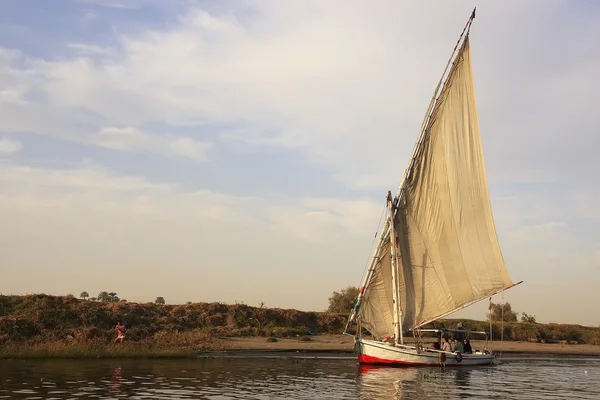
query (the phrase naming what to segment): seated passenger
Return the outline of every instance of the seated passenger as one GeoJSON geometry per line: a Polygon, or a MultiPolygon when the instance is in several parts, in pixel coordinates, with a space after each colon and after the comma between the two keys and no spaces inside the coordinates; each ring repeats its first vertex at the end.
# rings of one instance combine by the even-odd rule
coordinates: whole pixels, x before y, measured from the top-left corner
{"type": "Polygon", "coordinates": [[[472,354],[473,351],[471,345],[470,346],[470,341],[467,339],[466,338],[463,342],[463,347],[464,353],[468,354],[472,354]]]}
{"type": "Polygon", "coordinates": [[[463,347],[462,343],[455,339],[453,341],[453,350],[454,352],[458,352],[463,353],[463,347]]]}
{"type": "Polygon", "coordinates": [[[442,351],[451,352],[451,347],[447,339],[445,338],[443,338],[442,341],[442,351]]]}

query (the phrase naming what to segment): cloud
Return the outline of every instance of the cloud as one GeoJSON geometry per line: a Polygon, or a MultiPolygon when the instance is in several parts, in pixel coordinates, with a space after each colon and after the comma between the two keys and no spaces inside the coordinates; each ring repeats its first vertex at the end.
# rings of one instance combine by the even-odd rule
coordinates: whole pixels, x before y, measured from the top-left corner
{"type": "MultiPolygon", "coordinates": [[[[258,296],[241,285],[222,285],[236,276],[267,286],[292,305],[304,304],[302,283],[326,296],[335,288],[357,282],[348,277],[362,268],[383,203],[364,200],[380,190],[395,189],[407,164],[430,96],[472,6],[469,2],[425,4],[385,1],[375,8],[367,2],[311,1],[267,2],[192,3],[174,20],[172,11],[153,27],[128,29],[129,20],[114,19],[113,36],[96,41],[71,37],[62,47],[67,53],[45,58],[23,50],[0,49],[0,131],[9,134],[32,133],[124,152],[142,152],[168,158],[177,157],[199,161],[243,151],[274,154],[300,153],[328,177],[348,186],[344,194],[320,198],[320,187],[303,187],[306,196],[292,199],[275,186],[267,199],[255,193],[229,194],[207,190],[203,181],[188,192],[174,182],[158,183],[147,177],[124,175],[91,164],[70,171],[3,164],[3,202],[21,241],[5,225],[3,234],[17,246],[41,235],[49,241],[35,240],[40,250],[60,241],[64,254],[50,262],[72,265],[91,263],[104,272],[102,265],[126,264],[138,271],[151,264],[153,273],[170,270],[206,283],[202,290],[231,289],[231,297],[258,296]],[[69,241],[85,247],[92,256],[79,252],[77,262],[68,259],[69,241]],[[298,284],[293,294],[283,280],[298,284]],[[266,282],[281,273],[278,286],[266,282]],[[210,275],[212,269],[221,269],[229,273],[210,275]]],[[[591,107],[599,102],[597,31],[600,21],[597,7],[581,9],[556,2],[494,2],[480,8],[471,32],[475,80],[485,155],[500,240],[512,276],[525,278],[533,291],[518,289],[532,297],[549,298],[544,294],[570,289],[575,299],[583,273],[587,283],[598,279],[586,268],[599,241],[587,218],[597,218],[598,192],[591,187],[598,169],[598,115],[591,107]]],[[[161,7],[157,1],[90,1],[86,4],[118,8],[111,10],[93,9],[98,14],[124,12],[117,7],[161,7]]],[[[25,251],[11,256],[16,266],[34,264],[25,251]]],[[[220,183],[222,187],[238,187],[235,180],[220,183]]],[[[522,295],[522,305],[532,301],[522,295]]]]}
{"type": "Polygon", "coordinates": [[[66,46],[77,51],[79,54],[91,56],[108,55],[115,51],[114,49],[91,44],[79,43],[70,43],[66,46]]]}
{"type": "Polygon", "coordinates": [[[22,143],[8,138],[4,138],[0,137],[0,155],[2,154],[7,155],[11,155],[19,152],[22,148],[22,143]]]}
{"type": "Polygon", "coordinates": [[[273,305],[306,309],[323,309],[331,288],[353,283],[359,276],[341,273],[360,258],[358,269],[362,268],[369,236],[360,229],[337,232],[338,239],[316,243],[309,237],[302,239],[297,232],[316,232],[323,227],[332,230],[337,226],[353,226],[361,216],[354,213],[369,208],[365,203],[338,199],[269,199],[200,190],[189,191],[172,184],[151,181],[142,177],[118,175],[103,167],[85,162],[76,168],[68,169],[35,168],[0,162],[0,213],[5,217],[0,228],[0,240],[6,247],[0,256],[3,265],[19,265],[18,272],[6,276],[0,284],[2,292],[64,292],[74,285],[85,285],[85,291],[101,291],[109,287],[133,301],[154,298],[159,292],[173,302],[183,302],[189,299],[208,301],[242,299],[250,304],[268,300],[273,305]],[[339,205],[344,212],[331,221],[300,219],[293,226],[271,216],[272,207],[283,202],[289,203],[288,217],[339,205]],[[317,281],[306,270],[316,265],[326,265],[317,281]],[[282,276],[295,282],[295,286],[282,285],[282,276]],[[113,270],[119,270],[119,280],[114,280],[113,270]],[[315,296],[305,296],[307,286],[315,296]],[[25,251],[24,243],[37,251],[25,251]]]}
{"type": "Polygon", "coordinates": [[[148,1],[142,0],[121,0],[123,1],[115,0],[76,0],[76,1],[84,4],[104,7],[108,8],[125,9],[137,9],[142,7],[143,3],[148,1]]]}
{"type": "Polygon", "coordinates": [[[145,133],[133,127],[123,128],[108,127],[103,129],[91,140],[94,144],[111,149],[144,152],[179,156],[192,159],[198,161],[206,161],[206,154],[213,144],[198,141],[188,137],[175,137],[169,134],[159,135],[154,135],[145,133]]]}
{"type": "MultiPolygon", "coordinates": [[[[72,43],[81,53],[77,57],[55,60],[24,59],[43,80],[36,86],[63,118],[62,122],[73,129],[74,109],[85,109],[116,126],[139,127],[158,122],[181,126],[212,124],[242,127],[229,131],[221,138],[260,147],[267,146],[304,151],[312,162],[332,168],[333,177],[356,189],[386,189],[398,183],[410,155],[427,103],[447,57],[470,10],[471,4],[438,5],[429,13],[426,6],[387,2],[376,9],[363,2],[310,2],[280,4],[249,1],[208,9],[191,4],[176,26],[117,34],[110,51],[91,43],[72,43]],[[427,13],[427,25],[413,16],[427,13]]],[[[590,12],[589,24],[578,24],[567,31],[557,30],[553,21],[567,11],[557,4],[540,11],[540,3],[519,4],[519,14],[513,14],[514,4],[504,3],[481,9],[472,30],[473,57],[483,136],[490,175],[494,182],[555,181],[577,169],[588,171],[595,165],[594,157],[580,157],[566,168],[558,167],[565,150],[573,151],[583,142],[589,150],[597,144],[592,128],[597,118],[585,105],[597,103],[599,88],[594,76],[600,60],[592,50],[591,28],[600,16],[590,12]],[[533,24],[550,39],[571,40],[568,58],[560,58],[560,67],[551,62],[556,53],[536,44],[539,36],[528,37],[522,33],[533,24]],[[576,128],[566,121],[580,121],[576,128]],[[505,24],[515,27],[506,33],[505,24]],[[507,64],[507,51],[513,61],[507,64]],[[553,93],[540,98],[539,93],[553,93]]],[[[119,6],[126,3],[93,0],[94,5],[119,6]]],[[[143,2],[131,2],[128,6],[141,6],[143,2]]]]}

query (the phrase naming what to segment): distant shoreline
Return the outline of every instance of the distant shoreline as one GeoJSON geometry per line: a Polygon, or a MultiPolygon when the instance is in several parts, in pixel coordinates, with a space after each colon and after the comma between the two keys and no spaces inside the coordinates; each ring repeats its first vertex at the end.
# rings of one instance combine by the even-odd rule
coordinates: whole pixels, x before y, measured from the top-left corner
{"type": "MultiPolygon", "coordinates": [[[[211,344],[200,349],[161,344],[152,345],[126,341],[122,344],[102,344],[81,342],[75,343],[45,343],[33,345],[3,346],[0,350],[0,359],[104,359],[108,358],[131,359],[184,359],[213,358],[274,358],[278,359],[295,358],[331,358],[354,359],[353,348],[353,338],[346,335],[323,335],[276,339],[276,342],[268,341],[266,337],[237,337],[215,338],[211,344]]],[[[505,355],[542,356],[585,356],[600,357],[600,346],[583,344],[553,344],[505,341],[506,342],[494,341],[491,348],[495,353],[505,355]]],[[[475,348],[483,348],[484,341],[471,341],[475,348]]]]}
{"type": "MultiPolygon", "coordinates": [[[[198,303],[179,305],[167,305],[146,303],[102,302],[77,299],[71,296],[53,296],[37,294],[24,296],[0,296],[0,359],[15,358],[31,359],[54,358],[192,358],[208,352],[273,351],[282,353],[320,351],[351,353],[353,349],[353,337],[341,334],[347,322],[347,314],[320,312],[307,312],[290,309],[254,307],[242,304],[198,303]],[[121,320],[126,326],[125,343],[113,343],[116,336],[115,324],[121,320]]],[[[495,323],[491,326],[494,339],[504,336],[505,342],[494,341],[491,350],[506,353],[537,354],[600,355],[600,328],[574,325],[507,322],[503,324],[495,323]]],[[[468,331],[484,331],[490,327],[485,321],[447,319],[436,322],[436,328],[454,327],[460,321],[468,331]]],[[[473,340],[474,348],[483,348],[483,342],[473,340]]],[[[405,338],[409,344],[413,339],[409,336],[405,338]]],[[[429,342],[433,337],[423,338],[429,342]]]]}
{"type": "MultiPolygon", "coordinates": [[[[312,336],[310,341],[302,342],[295,338],[284,338],[272,343],[267,342],[265,337],[246,337],[224,338],[226,346],[225,353],[258,352],[277,352],[284,353],[296,351],[302,352],[333,353],[353,353],[353,338],[346,335],[333,335],[312,336]]],[[[592,356],[600,356],[600,346],[585,344],[556,344],[508,341],[493,341],[491,350],[497,353],[518,354],[527,354],[562,355],[577,356],[581,355],[592,356]]],[[[472,339],[471,344],[476,348],[482,348],[486,342],[472,339]]]]}

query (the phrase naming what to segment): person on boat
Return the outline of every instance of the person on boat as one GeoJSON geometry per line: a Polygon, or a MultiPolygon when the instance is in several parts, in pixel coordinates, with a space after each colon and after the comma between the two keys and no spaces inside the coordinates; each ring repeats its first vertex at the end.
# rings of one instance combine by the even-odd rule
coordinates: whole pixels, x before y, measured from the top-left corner
{"type": "Polygon", "coordinates": [[[453,351],[456,352],[463,353],[464,351],[463,347],[462,342],[457,341],[459,340],[454,339],[453,342],[453,351]]]}
{"type": "Polygon", "coordinates": [[[432,349],[436,350],[440,350],[441,348],[441,344],[439,339],[438,339],[433,343],[432,348],[432,349]]]}
{"type": "Polygon", "coordinates": [[[466,338],[466,331],[461,322],[459,322],[456,327],[456,331],[454,334],[454,338],[458,341],[462,343],[466,338]]]}
{"type": "Polygon", "coordinates": [[[447,339],[448,338],[444,338],[446,337],[442,338],[442,351],[449,352],[451,352],[451,348],[450,344],[447,339]]]}
{"type": "Polygon", "coordinates": [[[125,339],[125,325],[120,322],[122,321],[118,321],[116,326],[115,329],[117,330],[118,334],[117,338],[115,338],[114,342],[117,342],[119,339],[122,344],[124,337],[125,339]]]}
{"type": "Polygon", "coordinates": [[[473,351],[470,342],[470,340],[466,339],[463,342],[463,349],[465,354],[472,354],[473,351]]]}

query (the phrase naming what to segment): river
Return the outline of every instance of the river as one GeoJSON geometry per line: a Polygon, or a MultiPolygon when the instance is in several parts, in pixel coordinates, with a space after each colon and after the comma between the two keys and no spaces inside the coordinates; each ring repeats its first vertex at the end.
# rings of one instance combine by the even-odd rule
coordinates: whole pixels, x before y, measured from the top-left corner
{"type": "Polygon", "coordinates": [[[237,357],[187,360],[10,360],[0,361],[0,398],[13,399],[198,399],[408,399],[414,400],[475,398],[488,399],[600,399],[600,358],[576,357],[505,356],[500,364],[488,367],[430,368],[368,368],[359,366],[353,357],[343,356],[316,357],[299,355],[290,357],[281,355],[270,357],[237,357]]]}

